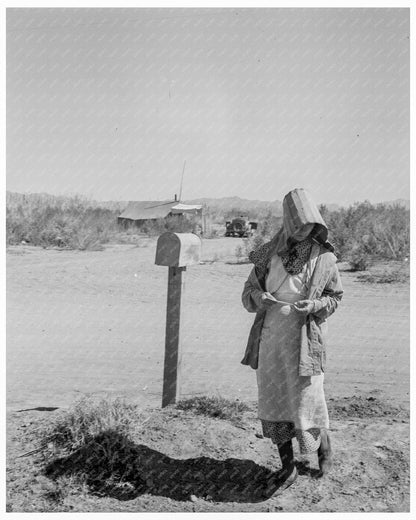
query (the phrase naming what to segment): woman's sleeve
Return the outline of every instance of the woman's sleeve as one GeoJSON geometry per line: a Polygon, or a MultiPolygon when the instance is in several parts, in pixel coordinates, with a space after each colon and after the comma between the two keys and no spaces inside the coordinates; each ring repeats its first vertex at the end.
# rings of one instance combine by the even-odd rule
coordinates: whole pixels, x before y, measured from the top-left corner
{"type": "Polygon", "coordinates": [[[242,301],[243,305],[248,312],[256,312],[262,308],[262,302],[261,297],[263,292],[260,287],[256,274],[255,268],[253,268],[246,282],[245,283],[242,295],[242,301]]]}
{"type": "Polygon", "coordinates": [[[343,289],[339,272],[335,263],[331,269],[331,273],[327,283],[324,288],[321,297],[313,299],[314,309],[311,313],[322,320],[324,320],[329,317],[337,308],[343,296],[343,289]]]}

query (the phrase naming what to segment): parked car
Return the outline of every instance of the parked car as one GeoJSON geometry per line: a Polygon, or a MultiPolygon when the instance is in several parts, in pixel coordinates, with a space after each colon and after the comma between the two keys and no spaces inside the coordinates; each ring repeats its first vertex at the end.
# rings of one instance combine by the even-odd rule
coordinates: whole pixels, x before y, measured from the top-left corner
{"type": "Polygon", "coordinates": [[[254,230],[257,230],[258,222],[249,221],[247,217],[241,216],[236,218],[235,218],[230,221],[226,221],[226,229],[225,236],[228,237],[248,237],[253,235],[254,230]]]}

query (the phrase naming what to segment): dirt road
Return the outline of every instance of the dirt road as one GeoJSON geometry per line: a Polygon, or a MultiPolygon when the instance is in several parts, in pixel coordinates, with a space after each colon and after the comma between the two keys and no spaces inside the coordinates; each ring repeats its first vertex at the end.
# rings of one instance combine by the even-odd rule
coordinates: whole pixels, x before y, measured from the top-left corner
{"type": "MultiPolygon", "coordinates": [[[[25,247],[10,248],[7,257],[7,347],[8,407],[67,406],[81,393],[98,392],[122,394],[146,404],[160,403],[164,344],[167,278],[167,268],[154,265],[155,240],[143,240],[143,247],[113,246],[102,252],[79,252],[48,250],[25,247]]],[[[235,265],[234,250],[239,239],[204,240],[203,255],[206,264],[189,267],[186,274],[182,313],[182,395],[214,393],[248,400],[256,398],[254,371],[240,364],[253,316],[245,311],[240,302],[241,291],[251,265],[235,265]]],[[[364,284],[357,282],[354,274],[342,272],[345,297],[339,309],[329,320],[329,341],[326,386],[328,395],[343,396],[380,390],[386,397],[405,404],[409,399],[409,294],[406,286],[364,284]]]]}

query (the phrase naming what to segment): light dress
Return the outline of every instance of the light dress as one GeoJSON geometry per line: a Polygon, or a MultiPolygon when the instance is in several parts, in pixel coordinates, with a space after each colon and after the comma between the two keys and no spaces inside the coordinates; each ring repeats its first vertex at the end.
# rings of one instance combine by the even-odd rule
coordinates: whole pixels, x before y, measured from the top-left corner
{"type": "MultiPolygon", "coordinates": [[[[263,435],[270,438],[277,446],[296,436],[301,453],[316,451],[320,444],[320,429],[329,427],[328,411],[323,390],[324,374],[312,376],[298,376],[300,346],[301,342],[301,327],[305,319],[292,308],[287,315],[288,307],[281,304],[276,304],[267,310],[262,330],[259,351],[259,363],[256,371],[258,388],[258,418],[262,421],[263,435]]],[[[311,277],[316,259],[308,261],[298,275],[291,275],[287,273],[279,256],[275,254],[272,258],[269,273],[266,279],[266,289],[278,300],[290,303],[307,298],[307,282],[311,277]]]]}

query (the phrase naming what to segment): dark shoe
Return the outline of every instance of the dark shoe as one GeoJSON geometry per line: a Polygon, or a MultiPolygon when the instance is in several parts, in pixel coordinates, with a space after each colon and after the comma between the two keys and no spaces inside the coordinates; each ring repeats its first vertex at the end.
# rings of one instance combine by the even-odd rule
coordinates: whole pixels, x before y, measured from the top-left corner
{"type": "Polygon", "coordinates": [[[295,466],[289,476],[287,470],[282,469],[275,473],[268,479],[266,487],[263,494],[264,497],[269,498],[273,497],[278,495],[293,484],[296,480],[298,476],[297,470],[295,466]]]}
{"type": "Polygon", "coordinates": [[[320,472],[318,476],[319,478],[325,475],[332,469],[333,463],[332,452],[330,440],[328,432],[325,430],[321,430],[321,443],[317,451],[318,453],[318,459],[320,472]]]}

